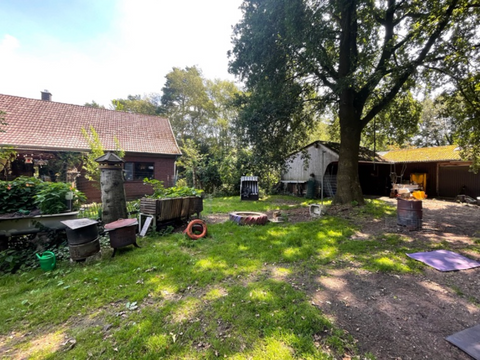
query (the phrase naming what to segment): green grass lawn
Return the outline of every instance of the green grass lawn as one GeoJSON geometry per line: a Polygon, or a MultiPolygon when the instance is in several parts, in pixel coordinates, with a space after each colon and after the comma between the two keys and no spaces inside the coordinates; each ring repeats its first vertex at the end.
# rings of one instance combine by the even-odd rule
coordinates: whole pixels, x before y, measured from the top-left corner
{"type": "MultiPolygon", "coordinates": [[[[83,263],[60,262],[53,272],[43,272],[39,269],[0,276],[0,353],[6,358],[59,359],[276,359],[333,359],[348,354],[357,359],[374,358],[368,354],[359,354],[353,339],[341,329],[336,328],[322,311],[309,300],[305,292],[293,285],[292,278],[306,274],[313,277],[326,267],[338,267],[345,263],[369,270],[401,273],[419,271],[419,264],[404,256],[407,246],[399,235],[388,235],[362,241],[348,240],[356,229],[344,220],[327,216],[314,221],[299,223],[268,224],[264,226],[240,226],[229,221],[208,226],[208,237],[196,241],[188,240],[181,232],[163,236],[150,236],[139,239],[140,249],[129,247],[120,250],[111,259],[111,249],[105,249],[102,255],[83,263]]],[[[204,214],[227,212],[235,210],[263,211],[308,205],[303,198],[273,196],[260,201],[242,203],[238,197],[204,199],[204,214]]],[[[358,215],[381,219],[394,215],[393,209],[378,201],[369,201],[358,215]]]]}
{"type": "Polygon", "coordinates": [[[240,196],[232,197],[217,197],[215,198],[208,196],[204,199],[204,214],[222,213],[226,213],[234,211],[250,211],[263,212],[271,210],[285,210],[319,202],[319,200],[310,200],[296,197],[276,195],[277,196],[269,196],[257,201],[241,201],[240,196]]]}

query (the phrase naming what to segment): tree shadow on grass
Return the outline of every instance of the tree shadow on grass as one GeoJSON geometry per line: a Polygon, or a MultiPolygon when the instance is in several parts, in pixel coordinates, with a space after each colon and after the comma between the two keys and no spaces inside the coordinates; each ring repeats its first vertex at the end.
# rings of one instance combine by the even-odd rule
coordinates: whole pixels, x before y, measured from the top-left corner
{"type": "MultiPolygon", "coordinates": [[[[93,323],[75,321],[73,317],[59,316],[58,323],[64,337],[76,339],[75,345],[64,344],[57,349],[47,351],[44,358],[54,359],[77,358],[134,358],[146,359],[213,358],[226,356],[230,358],[327,358],[329,353],[336,357],[357,353],[354,338],[359,340],[360,353],[374,352],[382,359],[391,355],[412,358],[429,354],[447,354],[462,360],[462,353],[443,343],[443,338],[476,320],[478,316],[477,308],[459,294],[442,282],[448,275],[430,280],[432,274],[420,264],[405,256],[405,252],[439,245],[434,241],[415,242],[399,233],[373,233],[364,240],[351,240],[358,228],[347,221],[331,217],[306,223],[244,227],[228,222],[209,226],[209,237],[193,243],[176,234],[165,238],[145,239],[141,249],[123,253],[114,259],[103,259],[99,266],[87,267],[81,282],[73,285],[66,295],[79,300],[74,309],[88,309],[80,317],[95,319],[93,323]],[[89,287],[88,298],[82,298],[82,287],[89,287]],[[135,302],[137,307],[125,308],[135,302]]],[[[2,349],[27,347],[46,334],[56,334],[54,327],[41,330],[37,325],[37,330],[23,339],[3,345],[2,349]]],[[[63,301],[58,292],[42,301],[31,298],[33,311],[43,311],[43,319],[56,316],[50,308],[39,308],[49,301],[63,301]]],[[[451,282],[457,281],[458,277],[450,275],[451,282]]]]}

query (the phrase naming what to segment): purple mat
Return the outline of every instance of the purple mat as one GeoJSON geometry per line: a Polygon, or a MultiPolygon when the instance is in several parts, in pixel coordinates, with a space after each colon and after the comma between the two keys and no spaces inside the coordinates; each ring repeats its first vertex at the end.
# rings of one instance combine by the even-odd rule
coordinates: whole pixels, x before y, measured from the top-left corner
{"type": "Polygon", "coordinates": [[[446,340],[459,348],[477,360],[480,360],[480,325],[478,325],[456,333],[446,338],[446,340]]]}
{"type": "Polygon", "coordinates": [[[410,254],[405,254],[409,257],[422,262],[440,271],[446,271],[463,270],[478,267],[480,266],[480,262],[467,258],[459,254],[446,250],[437,250],[435,251],[414,253],[410,254]]]}

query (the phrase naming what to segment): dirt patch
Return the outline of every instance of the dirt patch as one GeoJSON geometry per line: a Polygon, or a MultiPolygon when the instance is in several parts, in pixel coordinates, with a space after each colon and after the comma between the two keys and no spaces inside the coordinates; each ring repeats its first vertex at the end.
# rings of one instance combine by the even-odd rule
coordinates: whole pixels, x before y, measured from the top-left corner
{"type": "Polygon", "coordinates": [[[370,352],[380,359],[470,359],[470,357],[447,342],[445,338],[453,333],[478,324],[480,309],[464,298],[460,297],[445,283],[445,279],[437,277],[427,270],[423,276],[399,275],[353,271],[349,269],[327,271],[327,274],[316,279],[320,291],[310,292],[313,302],[340,327],[347,330],[358,342],[359,350],[363,353],[370,352]]]}
{"type": "MultiPolygon", "coordinates": [[[[360,351],[373,353],[378,359],[472,359],[468,355],[446,341],[445,337],[480,323],[480,281],[478,276],[480,269],[451,272],[441,272],[427,266],[421,275],[396,275],[370,272],[358,269],[354,265],[326,270],[322,276],[301,278],[295,280],[305,284],[304,289],[316,305],[340,327],[346,330],[357,340],[360,351]]],[[[447,244],[452,251],[475,245],[475,238],[479,233],[480,206],[433,200],[423,200],[423,224],[421,230],[411,231],[397,225],[396,217],[373,219],[355,215],[355,210],[335,209],[335,215],[343,217],[357,225],[359,230],[352,236],[352,240],[371,239],[386,233],[394,233],[401,234],[403,239],[415,248],[429,248],[433,245],[447,244]]],[[[478,253],[463,251],[459,252],[476,260],[480,260],[478,253]]],[[[396,205],[396,199],[382,198],[382,200],[396,205]]]]}
{"type": "MultiPolygon", "coordinates": [[[[451,359],[466,360],[472,358],[445,340],[447,336],[480,323],[480,268],[454,272],[441,272],[426,266],[420,275],[402,275],[370,272],[358,268],[353,264],[335,264],[333,268],[323,269],[315,275],[305,274],[289,280],[308,294],[311,302],[340,328],[344,329],[354,337],[361,353],[371,353],[379,359],[415,360],[420,359],[451,359]]],[[[396,216],[374,219],[361,214],[361,208],[331,207],[328,214],[343,218],[356,225],[358,229],[351,237],[352,241],[372,240],[385,234],[400,234],[409,247],[429,249],[447,244],[449,249],[480,261],[479,253],[464,248],[475,246],[475,237],[480,236],[480,206],[460,204],[454,202],[428,199],[423,201],[423,224],[420,230],[412,231],[397,225],[396,216]]],[[[282,210],[282,215],[291,223],[310,221],[316,219],[310,216],[308,206],[282,210]]],[[[213,214],[206,217],[207,223],[218,223],[228,220],[228,214],[213,214]]],[[[384,197],[380,199],[396,206],[396,200],[384,197]]],[[[273,214],[270,210],[267,214],[270,220],[273,214]]]]}

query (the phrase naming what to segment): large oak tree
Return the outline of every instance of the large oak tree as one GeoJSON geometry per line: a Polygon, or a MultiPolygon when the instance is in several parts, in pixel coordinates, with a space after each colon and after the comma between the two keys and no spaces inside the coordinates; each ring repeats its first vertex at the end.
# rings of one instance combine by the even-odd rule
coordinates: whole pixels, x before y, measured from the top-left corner
{"type": "Polygon", "coordinates": [[[339,118],[341,146],[337,179],[336,203],[364,202],[358,176],[358,154],[362,131],[375,117],[388,108],[399,94],[407,94],[417,80],[438,70],[448,75],[448,68],[467,61],[477,53],[478,45],[480,1],[476,0],[246,0],[242,3],[243,19],[234,27],[233,48],[230,54],[230,71],[244,81],[249,96],[244,103],[240,122],[252,144],[262,150],[265,157],[269,148],[284,153],[307,133],[315,118],[308,115],[312,109],[321,114],[328,106],[336,110],[339,118]]]}

